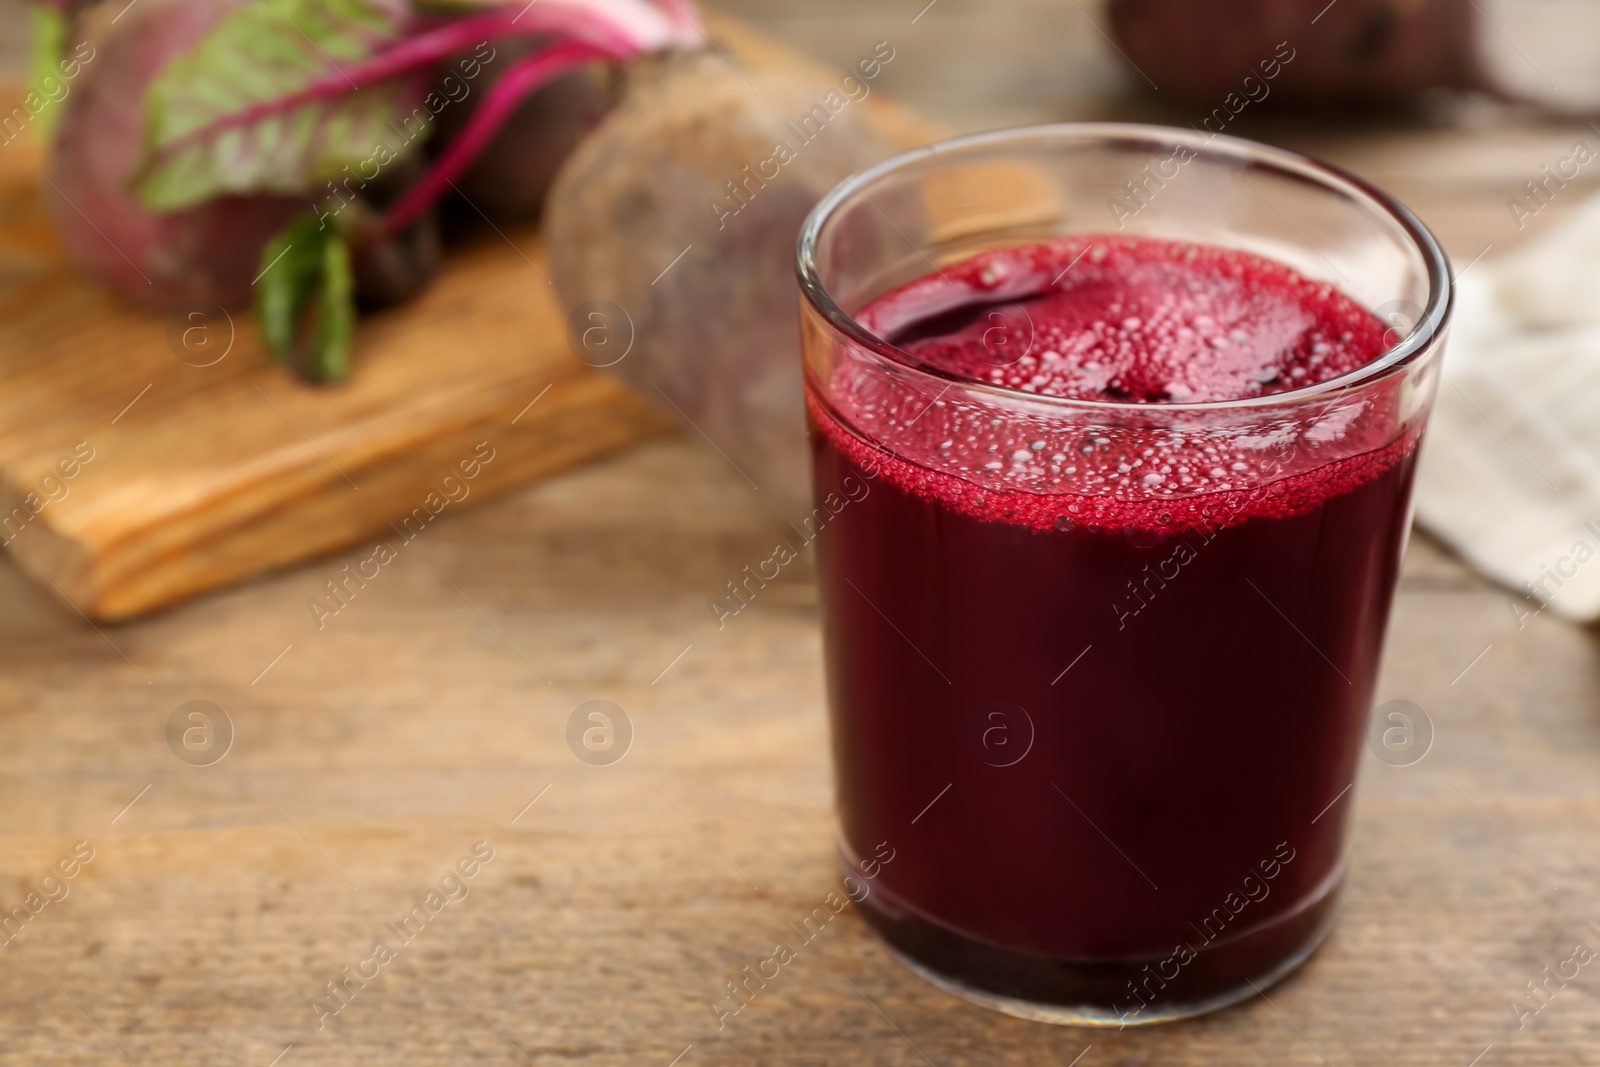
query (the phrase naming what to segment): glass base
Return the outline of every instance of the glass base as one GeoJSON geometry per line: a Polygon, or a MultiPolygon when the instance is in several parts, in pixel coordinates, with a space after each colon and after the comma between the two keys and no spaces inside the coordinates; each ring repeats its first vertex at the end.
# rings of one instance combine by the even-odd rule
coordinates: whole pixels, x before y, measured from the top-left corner
{"type": "Polygon", "coordinates": [[[936,986],[972,1003],[1021,1018],[1054,1024],[1117,1028],[1181,1019],[1217,1010],[1251,997],[1287,976],[1316,950],[1332,926],[1344,874],[1342,864],[1294,908],[1263,924],[1192,952],[1188,961],[1179,963],[1170,955],[1145,959],[1098,961],[1049,956],[1014,950],[969,937],[888,900],[880,886],[858,904],[863,916],[905,966],[936,986]]]}

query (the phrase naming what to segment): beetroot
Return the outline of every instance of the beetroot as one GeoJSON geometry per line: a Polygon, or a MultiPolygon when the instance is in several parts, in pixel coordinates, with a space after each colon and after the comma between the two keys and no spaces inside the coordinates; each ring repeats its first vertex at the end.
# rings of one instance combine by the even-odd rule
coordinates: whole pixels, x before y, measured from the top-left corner
{"type": "Polygon", "coordinates": [[[605,366],[650,399],[675,413],[722,452],[777,513],[804,511],[808,488],[793,252],[800,224],[813,205],[846,176],[890,154],[897,147],[865,103],[871,80],[895,52],[885,41],[862,61],[860,77],[775,66],[752,72],[760,92],[718,52],[668,55],[633,65],[620,103],[578,148],[557,176],[546,207],[546,244],[562,305],[584,318],[576,334],[587,362],[605,366]],[[625,356],[614,362],[612,353],[632,337],[625,356]]]}
{"type": "Polygon", "coordinates": [[[1124,54],[1159,88],[1207,105],[1236,111],[1227,98],[1324,105],[1387,99],[1432,87],[1478,84],[1474,54],[1480,22],[1472,0],[1280,0],[1110,0],[1109,17],[1124,54]]]}
{"type": "MultiPolygon", "coordinates": [[[[596,62],[552,81],[522,100],[456,183],[458,192],[478,209],[497,221],[527,221],[537,216],[558,168],[582,139],[600,123],[608,103],[609,71],[596,62]]],[[[495,62],[487,65],[475,91],[487,91],[500,81],[510,63],[534,50],[532,42],[509,42],[499,47],[495,62]]],[[[440,116],[439,137],[447,142],[457,135],[483,98],[475,96],[469,108],[445,110],[440,116]]]]}
{"type": "MultiPolygon", "coordinates": [[[[252,300],[273,356],[319,381],[343,376],[356,309],[404,300],[425,284],[439,256],[434,203],[457,184],[498,178],[504,205],[522,210],[538,200],[556,165],[596,116],[600,96],[591,66],[598,60],[622,61],[644,51],[699,43],[699,23],[689,0],[451,0],[145,0],[139,5],[106,4],[86,12],[87,34],[99,41],[98,60],[70,101],[49,165],[50,201],[70,251],[120,296],[156,308],[252,300]],[[453,105],[451,135],[423,168],[420,150],[453,105]],[[462,106],[474,80],[497,55],[499,45],[506,52],[471,108],[462,106]],[[484,148],[493,150],[480,176],[467,173],[484,148]],[[509,119],[517,136],[495,138],[509,119]]],[[[54,26],[74,13],[60,0],[54,26]]]]}
{"type": "Polygon", "coordinates": [[[154,309],[171,309],[194,303],[237,305],[248,298],[261,247],[307,204],[303,197],[236,196],[213,199],[191,210],[161,214],[145,209],[126,187],[144,148],[143,89],[169,60],[192,47],[225,13],[245,0],[141,0],[112,24],[120,5],[103,5],[83,15],[84,35],[95,51],[64,103],[43,189],[63,238],[75,260],[119,296],[154,309]]]}

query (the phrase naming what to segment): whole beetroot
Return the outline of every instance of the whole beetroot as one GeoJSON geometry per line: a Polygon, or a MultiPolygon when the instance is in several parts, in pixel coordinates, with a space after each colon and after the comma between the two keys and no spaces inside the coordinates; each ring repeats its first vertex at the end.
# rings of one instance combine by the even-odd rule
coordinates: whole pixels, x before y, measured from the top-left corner
{"type": "Polygon", "coordinates": [[[167,213],[148,212],[128,191],[128,181],[138,161],[144,135],[143,90],[160,69],[191,46],[241,0],[145,0],[128,8],[114,3],[93,8],[82,16],[83,37],[94,50],[66,98],[48,161],[45,194],[63,238],[76,261],[120,297],[162,311],[196,303],[239,304],[248,299],[263,245],[308,204],[305,200],[275,196],[232,196],[216,198],[190,210],[167,213]]]}
{"type": "MultiPolygon", "coordinates": [[[[868,102],[845,102],[839,79],[798,66],[751,70],[761,89],[714,51],[657,57],[630,68],[622,97],[597,130],[582,142],[558,174],[545,207],[546,244],[562,304],[582,321],[569,322],[579,356],[612,372],[703,434],[757,489],[775,512],[792,515],[806,508],[808,479],[793,258],[799,226],[813,205],[845,177],[888,155],[898,147],[874,122],[868,102]]],[[[877,62],[887,62],[894,52],[885,44],[877,62]]]]}
{"type": "Polygon", "coordinates": [[[1465,87],[1480,82],[1474,50],[1481,21],[1471,0],[1272,0],[1111,0],[1108,16],[1124,54],[1159,88],[1212,107],[1229,107],[1228,96],[1297,104],[1329,105],[1386,100],[1434,87],[1465,87]]]}

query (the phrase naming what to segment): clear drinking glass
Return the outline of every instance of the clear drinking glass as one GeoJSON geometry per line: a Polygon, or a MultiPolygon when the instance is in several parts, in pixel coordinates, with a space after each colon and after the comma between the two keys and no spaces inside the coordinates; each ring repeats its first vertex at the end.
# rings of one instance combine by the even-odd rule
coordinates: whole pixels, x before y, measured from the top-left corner
{"type": "MultiPolygon", "coordinates": [[[[1342,880],[1351,794],[1408,522],[1416,451],[1431,407],[1452,295],[1446,259],[1431,235],[1403,206],[1355,177],[1293,153],[1190,130],[1084,123],[962,137],[902,155],[843,182],[806,220],[798,251],[806,395],[811,423],[818,551],[841,861],[864,885],[863,916],[909,967],[946,990],[1014,1015],[1061,1023],[1122,1025],[1182,1017],[1230,1004],[1292,971],[1326,935],[1342,880]],[[956,377],[911,358],[854,317],[880,295],[987,249],[1116,232],[1242,249],[1335,286],[1390,326],[1382,356],[1334,380],[1250,399],[1197,403],[1066,400],[956,377]],[[997,446],[986,464],[952,442],[982,440],[997,446]]],[[[996,359],[1013,359],[1032,342],[1027,315],[1005,314],[994,321],[996,359]]],[[[1016,293],[1050,281],[1018,276],[1016,293]]]]}

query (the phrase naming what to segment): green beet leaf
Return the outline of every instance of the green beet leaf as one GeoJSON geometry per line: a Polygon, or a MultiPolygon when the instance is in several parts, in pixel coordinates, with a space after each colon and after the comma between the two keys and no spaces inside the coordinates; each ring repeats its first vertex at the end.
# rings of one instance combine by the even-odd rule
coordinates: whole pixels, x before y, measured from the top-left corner
{"type": "Polygon", "coordinates": [[[275,361],[287,365],[308,380],[324,382],[342,380],[348,372],[350,345],[356,319],[353,273],[348,242],[334,227],[322,225],[314,211],[298,218],[267,245],[262,254],[262,272],[255,284],[254,311],[259,329],[275,361]]]}
{"type": "MultiPolygon", "coordinates": [[[[36,130],[46,137],[51,136],[60,108],[55,105],[57,98],[50,90],[67,82],[62,76],[66,66],[66,49],[70,28],[67,18],[55,8],[39,6],[33,9],[31,48],[29,60],[28,88],[51,103],[40,110],[35,120],[36,130]]],[[[57,89],[62,98],[71,89],[69,84],[65,89],[57,89]]]]}
{"type": "Polygon", "coordinates": [[[145,101],[145,139],[141,159],[132,178],[132,188],[145,207],[158,211],[180,210],[219,195],[256,193],[311,194],[344,169],[370,159],[379,143],[392,146],[396,157],[415,145],[394,132],[400,119],[415,108],[424,88],[413,72],[366,79],[359,65],[401,40],[409,10],[408,0],[252,0],[223,17],[190,51],[172,61],[148,86],[145,101]]]}

